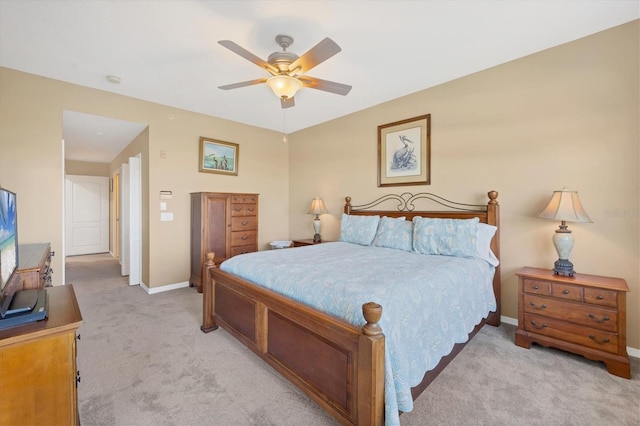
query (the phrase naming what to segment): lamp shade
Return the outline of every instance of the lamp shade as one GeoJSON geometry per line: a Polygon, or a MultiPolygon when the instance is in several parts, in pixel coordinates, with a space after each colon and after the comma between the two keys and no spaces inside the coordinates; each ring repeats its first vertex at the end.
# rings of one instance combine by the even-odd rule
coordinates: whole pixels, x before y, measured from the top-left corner
{"type": "Polygon", "coordinates": [[[303,85],[301,81],[295,78],[288,75],[277,75],[268,79],[266,83],[280,99],[289,99],[294,97],[296,93],[303,85]]]}
{"type": "Polygon", "coordinates": [[[572,191],[565,188],[565,189],[554,191],[550,200],[545,208],[538,216],[540,218],[562,221],[573,222],[593,222],[584,210],[579,199],[577,191],[572,191]]]}
{"type": "Polygon", "coordinates": [[[322,199],[320,198],[314,198],[312,201],[309,211],[306,213],[311,214],[318,216],[316,215],[324,214],[328,212],[325,207],[322,199]]]}

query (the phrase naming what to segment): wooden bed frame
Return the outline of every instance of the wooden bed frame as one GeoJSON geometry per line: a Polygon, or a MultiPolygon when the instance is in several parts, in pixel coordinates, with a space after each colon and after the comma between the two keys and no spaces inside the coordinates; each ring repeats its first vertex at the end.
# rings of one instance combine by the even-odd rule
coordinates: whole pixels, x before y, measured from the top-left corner
{"type": "MultiPolygon", "coordinates": [[[[203,269],[203,332],[210,332],[220,326],[234,336],[320,405],[343,424],[364,425],[382,425],[384,421],[384,356],[385,338],[378,324],[383,309],[373,301],[363,305],[363,315],[367,323],[361,328],[225,272],[215,266],[213,253],[208,253],[203,269]]],[[[388,195],[365,205],[351,206],[351,197],[345,197],[344,213],[355,215],[385,215],[389,217],[405,217],[410,221],[414,216],[465,219],[478,217],[481,222],[498,226],[498,230],[491,243],[491,247],[496,256],[500,258],[499,235],[499,207],[496,191],[490,191],[487,205],[479,205],[455,203],[429,193],[388,195]],[[415,211],[414,202],[420,199],[428,199],[448,208],[442,211],[415,211]],[[397,203],[397,209],[392,211],[372,209],[387,202],[397,203]]],[[[422,382],[411,390],[414,400],[435,378],[467,343],[455,345],[451,353],[442,359],[436,368],[426,373],[422,382]]],[[[498,308],[470,332],[469,338],[473,337],[485,323],[496,326],[500,325],[500,267],[495,272],[493,286],[498,308]]]]}

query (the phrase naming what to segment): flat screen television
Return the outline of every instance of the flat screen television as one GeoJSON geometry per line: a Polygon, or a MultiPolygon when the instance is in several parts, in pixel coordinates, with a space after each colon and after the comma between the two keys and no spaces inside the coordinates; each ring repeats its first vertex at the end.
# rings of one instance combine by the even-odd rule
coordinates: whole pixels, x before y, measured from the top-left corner
{"type": "Polygon", "coordinates": [[[0,317],[4,317],[12,301],[15,289],[7,285],[18,267],[18,248],[16,194],[6,189],[0,188],[0,317]]]}

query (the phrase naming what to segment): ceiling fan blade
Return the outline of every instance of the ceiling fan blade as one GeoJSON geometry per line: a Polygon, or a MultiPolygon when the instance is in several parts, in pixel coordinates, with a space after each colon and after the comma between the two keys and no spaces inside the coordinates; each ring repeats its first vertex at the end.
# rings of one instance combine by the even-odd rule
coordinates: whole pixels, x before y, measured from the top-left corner
{"type": "Polygon", "coordinates": [[[295,102],[293,96],[292,98],[282,99],[281,100],[281,105],[282,109],[290,108],[291,107],[295,106],[295,102]]]}
{"type": "Polygon", "coordinates": [[[265,78],[260,78],[262,79],[258,79],[231,84],[217,87],[220,89],[225,90],[229,90],[244,87],[258,84],[263,83],[264,83],[268,80],[265,78]]]}
{"type": "Polygon", "coordinates": [[[277,74],[278,70],[270,64],[232,41],[228,40],[221,40],[217,42],[223,46],[242,57],[255,64],[265,69],[272,74],[277,74]]]}
{"type": "Polygon", "coordinates": [[[329,38],[325,38],[315,46],[292,63],[289,67],[289,71],[298,74],[303,74],[341,51],[341,49],[334,41],[329,38]]]}
{"type": "Polygon", "coordinates": [[[352,86],[335,82],[320,79],[304,75],[297,78],[303,83],[304,87],[308,87],[314,89],[325,91],[341,95],[346,95],[351,91],[352,86]]]}

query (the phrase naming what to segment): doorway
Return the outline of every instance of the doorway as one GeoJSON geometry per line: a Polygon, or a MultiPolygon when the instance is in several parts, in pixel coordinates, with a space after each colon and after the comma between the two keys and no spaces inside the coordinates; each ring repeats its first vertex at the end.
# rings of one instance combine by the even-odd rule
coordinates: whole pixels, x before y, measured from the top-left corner
{"type": "MultiPolygon", "coordinates": [[[[65,166],[63,173],[63,217],[65,223],[63,245],[63,269],[65,265],[65,256],[89,254],[90,250],[85,252],[77,252],[67,237],[73,227],[68,225],[70,216],[97,216],[91,210],[96,208],[96,202],[76,203],[75,208],[68,204],[67,194],[73,193],[73,186],[68,188],[67,175],[86,175],[105,182],[107,187],[106,230],[102,239],[107,241],[107,252],[114,258],[121,260],[122,254],[122,176],[118,164],[113,171],[114,164],[118,159],[128,165],[131,159],[140,163],[140,153],[133,157],[123,157],[122,153],[148,150],[148,138],[139,137],[142,132],[149,127],[145,124],[136,123],[71,111],[64,110],[63,115],[63,149],[65,166]]],[[[84,229],[74,229],[76,241],[88,241],[97,236],[99,232],[94,228],[86,234],[84,229]]],[[[132,192],[137,199],[132,205],[140,211],[142,202],[141,176],[138,176],[138,188],[132,192]]],[[[134,233],[135,238],[132,242],[138,246],[129,251],[141,257],[142,249],[142,239],[139,233],[134,233]]],[[[134,277],[128,270],[127,274],[138,285],[141,281],[141,267],[136,266],[134,277]]],[[[137,229],[141,229],[141,214],[135,214],[137,229]]],[[[104,252],[103,246],[92,253],[104,252]]],[[[138,174],[142,172],[138,165],[138,174]]],[[[142,264],[138,259],[137,264],[142,264]]]]}

